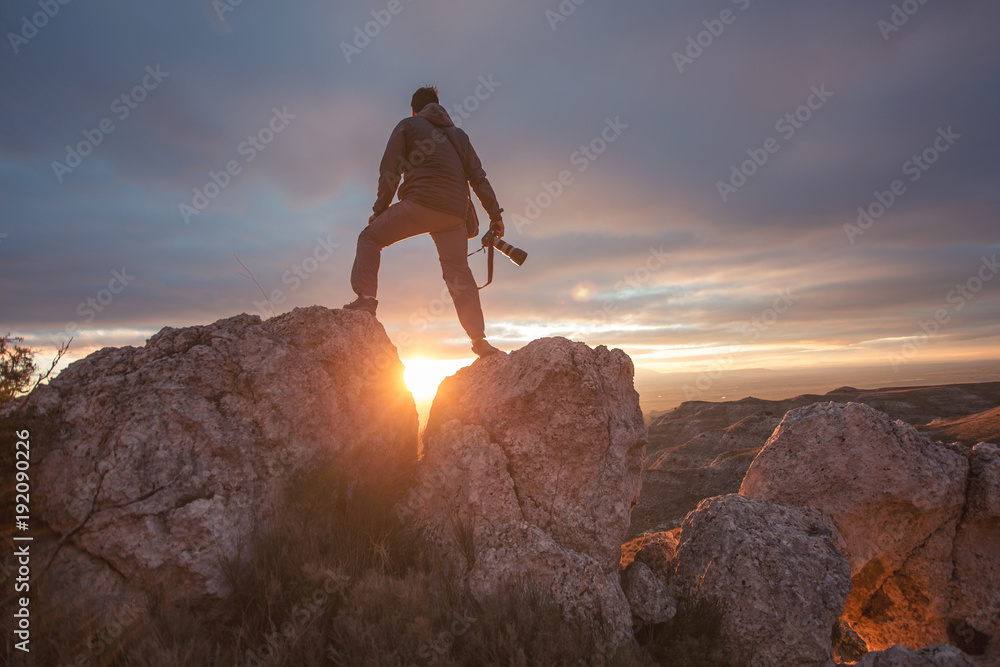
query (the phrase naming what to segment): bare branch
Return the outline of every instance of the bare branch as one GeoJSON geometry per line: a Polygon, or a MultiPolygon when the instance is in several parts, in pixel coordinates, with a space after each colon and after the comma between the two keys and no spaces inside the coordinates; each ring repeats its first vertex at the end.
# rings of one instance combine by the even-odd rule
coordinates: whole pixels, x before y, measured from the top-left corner
{"type": "Polygon", "coordinates": [[[269,298],[257,280],[250,271],[238,257],[233,253],[232,253],[234,257],[240,265],[246,272],[245,274],[238,271],[239,274],[252,280],[258,288],[263,296],[264,296],[272,315],[272,317],[276,315],[272,304],[269,298]]]}

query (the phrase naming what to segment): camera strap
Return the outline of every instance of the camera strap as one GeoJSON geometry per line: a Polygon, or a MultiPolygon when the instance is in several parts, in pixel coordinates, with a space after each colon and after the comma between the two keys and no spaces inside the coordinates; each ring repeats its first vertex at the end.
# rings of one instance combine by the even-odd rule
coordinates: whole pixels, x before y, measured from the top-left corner
{"type": "Polygon", "coordinates": [[[483,285],[477,287],[480,291],[492,283],[494,270],[494,247],[492,243],[486,248],[481,248],[467,255],[470,257],[473,255],[485,250],[487,254],[487,263],[488,271],[487,282],[483,285]]]}

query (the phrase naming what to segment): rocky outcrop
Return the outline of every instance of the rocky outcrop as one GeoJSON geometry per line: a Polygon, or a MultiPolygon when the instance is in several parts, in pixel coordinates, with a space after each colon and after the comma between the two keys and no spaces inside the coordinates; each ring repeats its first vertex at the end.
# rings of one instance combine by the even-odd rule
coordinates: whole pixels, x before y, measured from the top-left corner
{"type": "MultiPolygon", "coordinates": [[[[324,465],[338,466],[352,479],[363,480],[375,473],[389,478],[415,463],[417,418],[414,403],[402,380],[402,366],[381,325],[367,314],[313,307],[293,311],[263,322],[256,316],[240,315],[205,326],[161,330],[142,347],[105,348],[75,363],[31,396],[26,417],[44,425],[46,437],[33,440],[35,490],[32,511],[58,539],[58,553],[44,580],[52,608],[76,608],[98,615],[121,608],[130,598],[141,603],[149,597],[195,605],[226,596],[228,585],[222,569],[223,560],[235,557],[254,530],[281,520],[286,491],[308,472],[324,465]]],[[[43,553],[48,556],[56,550],[51,540],[43,553]]]]}
{"type": "Polygon", "coordinates": [[[735,494],[706,499],[684,520],[676,555],[664,575],[677,602],[677,618],[688,617],[701,618],[704,625],[717,626],[717,642],[729,665],[783,666],[832,665],[832,632],[850,589],[850,566],[841,551],[844,545],[834,526],[818,511],[748,498],[735,494]]]}
{"type": "Polygon", "coordinates": [[[830,518],[845,540],[845,551],[851,562],[853,589],[846,606],[845,619],[872,649],[884,649],[896,643],[914,649],[945,642],[959,643],[963,637],[980,652],[997,632],[997,603],[1000,597],[997,515],[996,449],[985,445],[966,455],[931,442],[910,426],[860,404],[821,403],[789,412],[748,471],[739,492],[744,496],[817,509],[830,518]]]}
{"type": "Polygon", "coordinates": [[[539,340],[507,355],[484,358],[441,383],[424,435],[425,451],[416,487],[406,502],[404,511],[439,558],[480,600],[528,580],[564,609],[565,616],[597,623],[619,641],[631,636],[630,610],[618,580],[621,545],[628,527],[631,509],[638,496],[647,433],[633,385],[632,361],[620,351],[552,338],[539,340]]]}

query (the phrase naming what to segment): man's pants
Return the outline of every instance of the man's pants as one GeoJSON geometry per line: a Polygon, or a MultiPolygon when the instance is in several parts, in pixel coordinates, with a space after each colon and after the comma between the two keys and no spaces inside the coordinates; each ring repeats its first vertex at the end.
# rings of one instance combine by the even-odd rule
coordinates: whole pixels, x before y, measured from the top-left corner
{"type": "Polygon", "coordinates": [[[358,239],[356,256],[351,275],[352,290],[358,295],[377,296],[381,249],[404,239],[424,233],[430,234],[437,248],[444,279],[456,308],[460,322],[472,341],[485,337],[485,324],[477,286],[468,263],[468,246],[465,220],[457,216],[433,210],[408,200],[404,200],[392,205],[362,231],[358,239]]]}

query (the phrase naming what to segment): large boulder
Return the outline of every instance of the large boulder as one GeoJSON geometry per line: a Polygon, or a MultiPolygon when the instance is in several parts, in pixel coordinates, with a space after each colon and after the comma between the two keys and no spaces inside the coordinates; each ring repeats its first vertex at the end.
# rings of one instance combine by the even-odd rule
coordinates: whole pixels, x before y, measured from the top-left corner
{"type": "Polygon", "coordinates": [[[832,632],[850,589],[850,566],[841,551],[844,543],[833,526],[820,512],[731,494],[705,500],[684,520],[675,557],[664,575],[677,602],[676,619],[697,618],[702,626],[717,628],[717,645],[730,665],[782,666],[832,666],[832,632]]]}
{"type": "Polygon", "coordinates": [[[790,411],[747,471],[740,490],[743,496],[817,509],[830,518],[844,539],[854,587],[846,606],[846,621],[875,650],[899,644],[913,649],[948,641],[948,626],[953,620],[950,582],[955,566],[952,559],[957,529],[966,505],[966,487],[969,465],[965,457],[927,439],[913,428],[863,404],[820,403],[790,411]]]}
{"type": "Polygon", "coordinates": [[[56,539],[41,547],[46,560],[56,555],[43,581],[50,609],[112,617],[126,599],[142,604],[151,599],[199,606],[227,596],[229,587],[223,568],[260,526],[280,525],[288,489],[319,466],[338,466],[360,485],[375,475],[391,477],[416,463],[417,418],[413,400],[402,381],[402,366],[382,327],[367,313],[303,307],[263,322],[256,316],[240,315],[205,326],[161,330],[142,347],[105,348],[75,363],[29,397],[24,413],[45,435],[33,438],[33,515],[56,539]]]}
{"type": "Polygon", "coordinates": [[[530,582],[563,608],[565,617],[598,624],[617,640],[631,636],[630,610],[618,580],[621,546],[639,490],[647,432],[633,384],[633,364],[624,352],[554,338],[538,340],[510,354],[483,358],[441,383],[424,435],[425,451],[416,487],[407,500],[404,510],[439,558],[481,600],[508,587],[530,582]]]}

